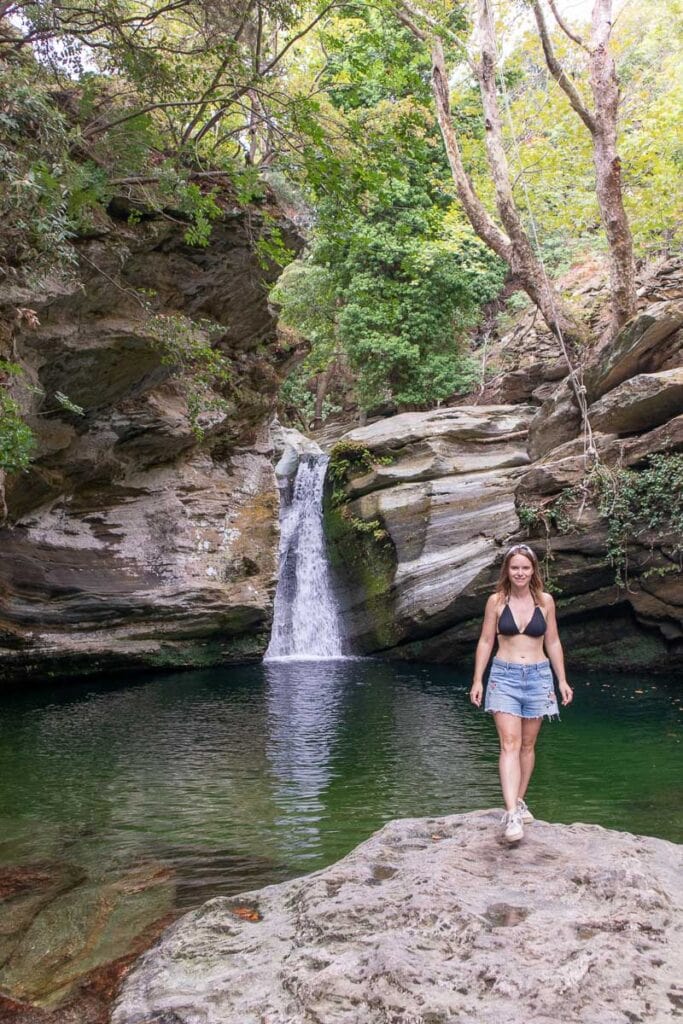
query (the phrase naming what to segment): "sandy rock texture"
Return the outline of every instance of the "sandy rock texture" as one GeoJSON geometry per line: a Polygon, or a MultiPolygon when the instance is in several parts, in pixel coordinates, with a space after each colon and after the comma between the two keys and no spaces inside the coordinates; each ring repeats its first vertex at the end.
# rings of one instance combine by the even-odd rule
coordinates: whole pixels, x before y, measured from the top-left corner
{"type": "MultiPolygon", "coordinates": [[[[205,250],[185,243],[182,225],[152,217],[132,226],[113,200],[108,221],[95,238],[79,241],[79,276],[68,283],[49,281],[39,290],[0,288],[0,354],[21,363],[25,375],[13,388],[38,441],[30,469],[5,480],[6,513],[0,535],[0,681],[140,667],[200,665],[259,657],[267,645],[277,569],[278,498],[267,426],[292,351],[278,341],[266,290],[279,271],[262,269],[254,250],[264,210],[226,207],[205,250]],[[208,340],[230,362],[230,378],[221,391],[207,394],[207,407],[193,423],[189,386],[159,339],[159,325],[181,323],[183,317],[214,325],[208,340]],[[84,409],[82,417],[59,405],[58,392],[84,409]],[[17,308],[34,310],[38,323],[16,313],[17,308]]],[[[268,207],[294,248],[300,241],[275,207],[268,207]]]]}
{"type": "Polygon", "coordinates": [[[672,843],[581,824],[566,826],[534,822],[518,847],[510,849],[500,840],[497,811],[391,822],[341,861],[312,875],[230,899],[216,899],[177,922],[139,962],[125,982],[111,1024],[391,1024],[609,1024],[669,1024],[683,1002],[681,926],[681,849],[672,843]]]}

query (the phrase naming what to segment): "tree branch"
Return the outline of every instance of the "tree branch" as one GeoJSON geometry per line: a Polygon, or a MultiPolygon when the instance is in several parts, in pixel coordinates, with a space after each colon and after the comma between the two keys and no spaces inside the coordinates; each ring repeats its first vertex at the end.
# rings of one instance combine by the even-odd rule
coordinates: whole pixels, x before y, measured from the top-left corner
{"type": "Polygon", "coordinates": [[[568,98],[571,105],[591,133],[595,133],[596,128],[594,116],[585,106],[578,91],[571,80],[567,75],[556,57],[539,0],[533,0],[533,10],[539,33],[547,66],[551,74],[568,98]]]}
{"type": "Polygon", "coordinates": [[[582,39],[579,35],[571,31],[560,15],[557,9],[555,0],[548,0],[549,6],[558,25],[567,36],[571,40],[588,52],[588,48],[582,39]]]}
{"type": "Polygon", "coordinates": [[[503,260],[510,261],[511,241],[496,225],[476,193],[464,167],[451,119],[448,78],[442,44],[440,38],[436,37],[432,41],[431,49],[432,61],[432,84],[437,110],[437,116],[457,192],[467,216],[476,232],[503,260]]]}

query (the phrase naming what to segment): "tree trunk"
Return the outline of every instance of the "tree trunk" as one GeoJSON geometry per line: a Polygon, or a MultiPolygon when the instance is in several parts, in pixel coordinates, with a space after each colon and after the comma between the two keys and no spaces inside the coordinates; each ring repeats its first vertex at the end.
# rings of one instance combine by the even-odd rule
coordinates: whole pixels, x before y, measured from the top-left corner
{"type": "Polygon", "coordinates": [[[612,302],[612,329],[615,334],[636,312],[636,274],[631,231],[623,202],[620,159],[617,150],[617,134],[619,91],[615,65],[608,47],[612,24],[612,0],[595,0],[592,18],[592,42],[590,60],[590,81],[594,102],[593,154],[596,173],[596,190],[602,220],[610,249],[610,279],[612,302]]]}
{"type": "Polygon", "coordinates": [[[549,280],[540,260],[534,251],[521,219],[512,190],[510,171],[503,141],[503,130],[496,85],[496,44],[489,0],[478,0],[477,29],[481,58],[476,68],[485,116],[485,140],[488,162],[494,185],[498,212],[510,239],[509,265],[527,293],[538,307],[549,328],[556,336],[563,335],[571,341],[577,340],[581,333],[575,319],[567,310],[549,280]]]}
{"type": "MultiPolygon", "coordinates": [[[[466,216],[478,237],[504,261],[540,311],[549,328],[557,338],[564,338],[571,344],[583,336],[580,326],[567,309],[549,281],[542,264],[534,252],[524,228],[513,196],[508,165],[503,144],[502,129],[495,84],[495,40],[486,0],[478,0],[478,19],[482,58],[476,70],[480,86],[486,121],[486,143],[488,162],[495,187],[497,207],[505,232],[496,224],[477,195],[463,164],[450,112],[449,81],[441,39],[436,34],[430,39],[432,62],[432,87],[438,120],[456,190],[466,216]]],[[[427,34],[416,25],[410,8],[399,12],[399,19],[421,41],[427,41],[427,34]]]]}
{"type": "Polygon", "coordinates": [[[436,105],[437,117],[458,196],[465,212],[475,232],[496,254],[509,264],[511,253],[511,241],[495,223],[474,190],[464,166],[451,119],[448,76],[441,40],[436,36],[431,44],[432,67],[432,88],[436,105]]]}
{"type": "Polygon", "coordinates": [[[595,110],[590,111],[583,102],[578,91],[556,57],[540,1],[534,0],[533,8],[547,66],[572,106],[591,134],[598,204],[609,247],[610,280],[612,315],[611,329],[614,334],[635,314],[637,306],[635,265],[631,232],[623,203],[620,162],[617,150],[617,136],[619,92],[615,66],[609,51],[609,42],[612,24],[612,0],[595,0],[593,8],[591,46],[586,46],[581,38],[573,34],[559,17],[553,2],[549,1],[560,26],[566,34],[589,53],[590,81],[595,110]]]}
{"type": "Polygon", "coordinates": [[[323,411],[324,401],[327,395],[330,382],[333,376],[336,366],[334,361],[329,364],[325,370],[318,374],[316,381],[316,393],[314,409],[313,429],[316,430],[323,426],[323,411]]]}

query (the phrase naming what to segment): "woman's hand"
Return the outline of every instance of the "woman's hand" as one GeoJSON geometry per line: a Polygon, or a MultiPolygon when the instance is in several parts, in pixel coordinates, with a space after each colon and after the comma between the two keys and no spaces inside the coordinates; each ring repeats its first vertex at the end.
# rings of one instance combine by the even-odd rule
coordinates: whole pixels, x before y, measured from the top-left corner
{"type": "Polygon", "coordinates": [[[559,689],[562,700],[561,701],[562,705],[565,706],[571,703],[573,699],[573,690],[566,681],[562,683],[559,683],[559,689]]]}
{"type": "Polygon", "coordinates": [[[470,690],[469,696],[471,703],[477,707],[481,706],[483,694],[483,682],[474,682],[470,690]]]}

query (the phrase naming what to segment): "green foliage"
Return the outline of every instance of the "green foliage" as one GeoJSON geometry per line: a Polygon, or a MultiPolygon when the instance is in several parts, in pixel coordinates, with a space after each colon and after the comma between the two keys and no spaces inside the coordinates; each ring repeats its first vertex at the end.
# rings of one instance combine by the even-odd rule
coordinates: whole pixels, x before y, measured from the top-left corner
{"type": "Polygon", "coordinates": [[[332,486],[332,503],[338,506],[346,501],[344,487],[352,475],[371,472],[377,465],[389,465],[393,461],[391,456],[377,456],[370,452],[368,448],[361,443],[349,440],[340,440],[332,448],[330,454],[330,460],[327,471],[327,476],[332,486]]]}
{"type": "MultiPolygon", "coordinates": [[[[279,406],[283,410],[285,419],[293,422],[297,421],[304,429],[308,429],[314,419],[315,411],[315,397],[314,390],[311,384],[311,373],[310,364],[306,362],[295,370],[284,381],[279,392],[279,406]]],[[[340,411],[342,407],[334,403],[327,395],[322,402],[322,416],[323,420],[329,416],[340,411]]]]}
{"type": "Polygon", "coordinates": [[[151,314],[148,323],[148,329],[162,351],[162,362],[172,367],[176,376],[182,381],[193,431],[200,441],[205,434],[199,418],[209,412],[225,413],[230,407],[228,400],[220,391],[230,384],[232,377],[230,362],[222,352],[211,345],[211,338],[223,332],[221,326],[209,320],[193,321],[179,314],[151,314]]]}
{"type": "Polygon", "coordinates": [[[35,443],[34,435],[22,417],[20,409],[16,401],[4,391],[0,389],[0,469],[9,472],[15,472],[24,469],[28,466],[35,443]]]}
{"type": "Polygon", "coordinates": [[[58,262],[67,265],[75,263],[75,252],[70,243],[75,233],[69,206],[79,213],[81,205],[75,194],[72,203],[64,180],[75,166],[68,156],[69,132],[65,118],[57,110],[37,69],[0,62],[0,94],[4,97],[0,114],[0,215],[3,225],[0,247],[0,265],[29,266],[34,274],[58,262]]]}
{"type": "MultiPolygon", "coordinates": [[[[616,585],[623,588],[628,586],[629,548],[634,542],[646,540],[651,550],[657,545],[666,547],[672,559],[677,559],[679,570],[683,559],[683,455],[676,453],[651,454],[642,469],[609,468],[599,465],[593,468],[579,484],[564,490],[551,501],[535,505],[519,504],[517,511],[521,523],[530,534],[543,529],[546,540],[546,552],[550,551],[549,538],[554,531],[563,534],[576,531],[581,512],[586,503],[590,502],[606,522],[607,530],[605,556],[608,564],[614,568],[616,585]]],[[[676,570],[676,564],[648,569],[648,574],[664,574],[676,570]]],[[[550,568],[551,555],[546,555],[546,569],[550,568]]]]}
{"type": "Polygon", "coordinates": [[[283,276],[274,293],[283,322],[312,344],[308,364],[324,365],[340,353],[355,376],[356,397],[364,410],[388,403],[398,407],[428,407],[453,394],[468,391],[478,372],[466,349],[466,330],[476,322],[481,305],[497,294],[503,280],[503,267],[453,212],[443,184],[448,172],[430,102],[428,52],[396,21],[385,19],[372,9],[351,9],[347,15],[339,15],[323,34],[327,58],[319,80],[354,146],[350,151],[355,160],[341,182],[325,151],[318,153],[318,167],[325,169],[325,181],[307,175],[306,185],[319,213],[310,252],[298,269],[283,276]]]}
{"type": "Polygon", "coordinates": [[[7,472],[16,472],[26,468],[29,464],[35,445],[35,439],[33,433],[22,417],[19,404],[8,392],[7,388],[13,379],[20,378],[23,372],[19,364],[0,358],[0,470],[7,472]]]}
{"type": "Polygon", "coordinates": [[[282,269],[293,261],[295,253],[285,244],[281,230],[270,215],[266,214],[264,218],[264,227],[254,246],[257,259],[261,268],[265,270],[274,264],[282,269]]]}
{"type": "Polygon", "coordinates": [[[358,534],[372,538],[375,543],[380,544],[390,544],[390,537],[388,532],[383,526],[379,519],[368,520],[364,520],[351,514],[349,509],[346,506],[341,513],[342,517],[347,521],[349,527],[358,534]]]}
{"type": "Polygon", "coordinates": [[[628,586],[629,544],[638,539],[645,539],[652,549],[656,543],[665,543],[670,548],[672,557],[680,562],[683,555],[683,454],[654,454],[649,457],[646,467],[640,470],[621,469],[610,471],[603,468],[595,471],[591,481],[597,500],[598,510],[607,522],[607,559],[614,568],[617,586],[628,586]]]}
{"type": "Polygon", "coordinates": [[[85,412],[83,408],[74,402],[66,395],[60,391],[56,391],[54,397],[60,406],[67,411],[79,416],[84,416],[85,412]]]}
{"type": "Polygon", "coordinates": [[[190,183],[184,185],[179,195],[181,212],[191,219],[191,225],[186,231],[184,237],[187,244],[206,248],[210,239],[213,221],[222,215],[222,211],[216,200],[214,192],[203,193],[197,184],[190,183]]]}

